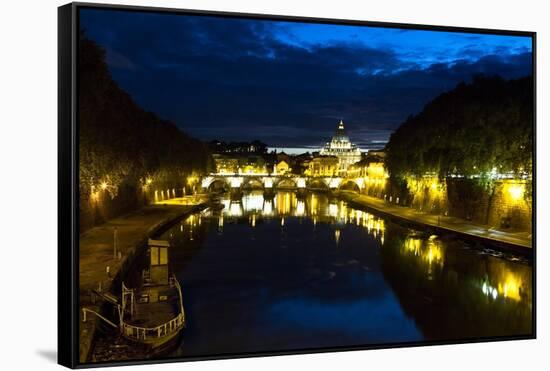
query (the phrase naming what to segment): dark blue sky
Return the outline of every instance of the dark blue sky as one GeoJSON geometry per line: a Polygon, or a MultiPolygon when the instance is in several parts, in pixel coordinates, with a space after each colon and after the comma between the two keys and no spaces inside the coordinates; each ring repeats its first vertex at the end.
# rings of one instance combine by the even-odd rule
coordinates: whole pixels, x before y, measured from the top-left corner
{"type": "Polygon", "coordinates": [[[83,9],[80,14],[81,29],[107,51],[107,62],[115,80],[142,107],[174,122],[185,131],[204,140],[262,140],[272,147],[317,147],[328,141],[340,119],[344,119],[352,140],[363,149],[380,146],[407,116],[418,112],[432,98],[477,74],[501,75],[506,78],[516,78],[531,74],[531,39],[527,37],[473,34],[366,27],[252,20],[92,9],[83,9]]]}

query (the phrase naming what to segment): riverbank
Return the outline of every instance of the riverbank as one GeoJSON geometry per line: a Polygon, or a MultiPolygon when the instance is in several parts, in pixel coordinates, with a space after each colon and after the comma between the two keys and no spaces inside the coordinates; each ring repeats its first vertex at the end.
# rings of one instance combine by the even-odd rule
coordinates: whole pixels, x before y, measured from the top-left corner
{"type": "Polygon", "coordinates": [[[397,218],[416,225],[425,226],[444,232],[451,232],[473,240],[488,242],[493,245],[503,249],[530,255],[532,254],[532,236],[529,232],[513,231],[506,231],[500,230],[483,225],[472,223],[466,220],[454,217],[428,214],[408,207],[397,206],[389,203],[381,199],[365,195],[361,195],[353,192],[339,192],[337,195],[347,201],[393,218],[397,218]]]}
{"type": "MultiPolygon", "coordinates": [[[[91,291],[100,288],[102,292],[109,292],[114,279],[131,264],[140,246],[144,246],[147,240],[175,221],[205,206],[206,201],[204,199],[192,204],[186,204],[176,203],[148,206],[137,211],[115,219],[87,231],[80,236],[79,257],[79,288],[80,308],[85,307],[100,312],[100,303],[93,301],[91,291]],[[117,257],[115,257],[114,246],[114,232],[116,228],[117,234],[117,257]]],[[[82,313],[80,309],[79,336],[80,341],[79,354],[80,362],[86,362],[93,344],[93,340],[98,318],[94,315],[87,314],[86,323],[82,322],[82,313]]]]}

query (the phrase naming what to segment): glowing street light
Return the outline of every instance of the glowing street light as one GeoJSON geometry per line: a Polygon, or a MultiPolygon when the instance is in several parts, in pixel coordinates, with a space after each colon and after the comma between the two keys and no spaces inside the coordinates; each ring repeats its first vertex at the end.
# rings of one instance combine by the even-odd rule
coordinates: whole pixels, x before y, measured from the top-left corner
{"type": "Polygon", "coordinates": [[[524,194],[525,188],[523,185],[519,184],[513,184],[508,187],[508,192],[510,197],[512,201],[517,201],[521,199],[522,198],[524,194]]]}

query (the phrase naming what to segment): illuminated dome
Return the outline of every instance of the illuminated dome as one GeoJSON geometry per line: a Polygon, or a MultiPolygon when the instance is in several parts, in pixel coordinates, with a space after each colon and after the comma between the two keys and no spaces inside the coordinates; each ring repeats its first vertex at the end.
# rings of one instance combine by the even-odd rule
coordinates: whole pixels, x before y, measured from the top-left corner
{"type": "Polygon", "coordinates": [[[343,120],[340,120],[336,131],[330,142],[326,144],[324,148],[320,152],[321,155],[326,156],[334,156],[338,158],[339,162],[339,174],[344,176],[347,171],[348,166],[353,164],[361,160],[361,151],[353,144],[351,142],[345,131],[343,120]]]}
{"type": "Polygon", "coordinates": [[[340,120],[340,122],[336,131],[332,139],[332,141],[349,142],[350,142],[350,140],[345,131],[343,120],[340,120]]]}

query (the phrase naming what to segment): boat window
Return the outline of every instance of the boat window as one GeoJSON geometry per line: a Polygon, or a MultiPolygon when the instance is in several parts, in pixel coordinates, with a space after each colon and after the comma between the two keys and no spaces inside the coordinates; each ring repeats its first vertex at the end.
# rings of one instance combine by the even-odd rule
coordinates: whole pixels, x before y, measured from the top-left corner
{"type": "Polygon", "coordinates": [[[159,264],[158,259],[158,247],[151,247],[150,253],[151,257],[151,265],[157,265],[159,264]]]}
{"type": "Polygon", "coordinates": [[[139,303],[148,303],[149,301],[149,295],[145,294],[142,294],[139,299],[139,303]]]}
{"type": "Polygon", "coordinates": [[[168,255],[167,257],[168,249],[166,248],[161,248],[160,251],[160,260],[159,264],[162,265],[168,264],[168,255]]]}

